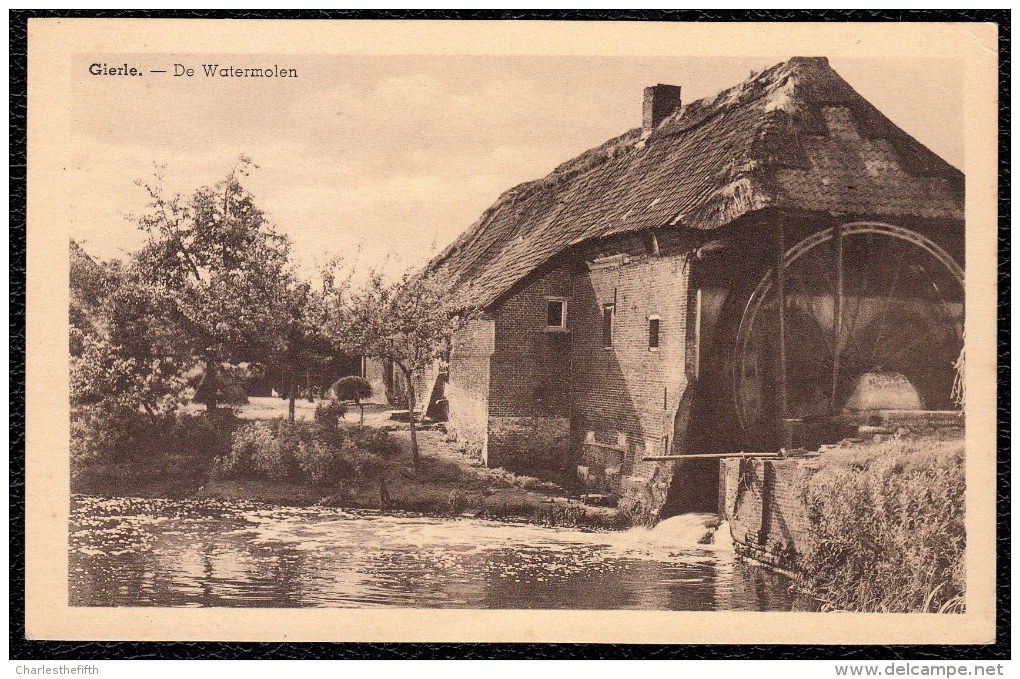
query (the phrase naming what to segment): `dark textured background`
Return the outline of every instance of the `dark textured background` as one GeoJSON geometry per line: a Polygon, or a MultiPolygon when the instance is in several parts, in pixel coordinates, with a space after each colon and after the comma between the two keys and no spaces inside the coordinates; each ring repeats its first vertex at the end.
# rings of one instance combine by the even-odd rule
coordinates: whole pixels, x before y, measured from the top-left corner
{"type": "Polygon", "coordinates": [[[763,10],[759,11],[649,10],[495,10],[298,11],[96,10],[10,10],[10,344],[11,348],[10,385],[10,650],[11,659],[387,659],[436,658],[685,659],[1001,659],[1010,657],[1009,449],[1010,373],[1009,313],[1010,65],[1010,10],[763,10]],[[267,19],[434,19],[683,21],[979,21],[999,24],[999,76],[1000,98],[999,139],[999,324],[998,459],[997,642],[993,645],[947,646],[724,646],[597,644],[419,644],[64,642],[29,641],[24,638],[24,442],[25,260],[26,226],[25,217],[27,21],[30,17],[123,17],[267,19]]]}

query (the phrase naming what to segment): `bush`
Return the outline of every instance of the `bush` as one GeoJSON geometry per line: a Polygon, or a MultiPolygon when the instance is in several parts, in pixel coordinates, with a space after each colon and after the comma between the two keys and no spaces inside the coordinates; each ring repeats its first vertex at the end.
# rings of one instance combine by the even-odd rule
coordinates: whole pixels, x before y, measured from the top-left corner
{"type": "Polygon", "coordinates": [[[365,379],[357,376],[347,376],[339,379],[331,385],[330,391],[338,401],[352,401],[356,404],[360,404],[361,400],[371,397],[373,393],[372,385],[365,379]]]}
{"type": "Polygon", "coordinates": [[[220,477],[257,477],[273,480],[303,481],[318,484],[334,484],[361,477],[373,477],[386,465],[375,449],[385,450],[376,443],[376,449],[364,447],[354,433],[321,421],[314,424],[291,423],[281,419],[272,421],[257,421],[242,426],[235,432],[230,450],[215,461],[214,474],[220,477]]]}
{"type": "Polygon", "coordinates": [[[805,499],[816,540],[804,556],[803,564],[826,608],[872,612],[941,612],[962,610],[965,584],[964,473],[963,441],[926,440],[917,442],[891,441],[857,451],[829,453],[822,468],[805,483],[805,499]]]}
{"type": "Polygon", "coordinates": [[[368,427],[346,429],[346,435],[352,444],[359,449],[385,458],[389,458],[398,455],[402,450],[398,440],[388,432],[368,427]]]}
{"type": "Polygon", "coordinates": [[[227,409],[221,409],[213,413],[178,413],[173,416],[169,427],[153,442],[151,447],[165,454],[192,457],[199,457],[211,461],[228,450],[231,445],[231,436],[239,421],[234,413],[227,409]]]}
{"type": "Polygon", "coordinates": [[[97,464],[122,462],[142,457],[146,441],[150,439],[153,432],[143,415],[130,408],[105,404],[77,407],[72,413],[70,425],[70,452],[72,472],[97,464]]]}
{"type": "Polygon", "coordinates": [[[340,422],[345,416],[347,412],[347,408],[342,404],[335,401],[317,404],[314,414],[314,420],[317,425],[329,429],[335,430],[340,426],[340,422]]]}
{"type": "Polygon", "coordinates": [[[72,414],[70,433],[70,451],[72,486],[77,487],[78,481],[103,475],[117,465],[143,465],[150,479],[164,475],[182,477],[204,472],[212,460],[229,452],[231,445],[231,433],[237,425],[237,419],[231,411],[223,410],[212,413],[171,413],[158,417],[149,416],[128,406],[107,401],[102,404],[75,408],[72,414]]]}

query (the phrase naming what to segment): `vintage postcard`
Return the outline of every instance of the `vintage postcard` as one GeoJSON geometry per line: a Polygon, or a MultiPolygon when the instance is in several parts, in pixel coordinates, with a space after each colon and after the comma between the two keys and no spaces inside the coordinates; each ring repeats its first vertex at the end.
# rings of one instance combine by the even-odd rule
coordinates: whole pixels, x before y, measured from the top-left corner
{"type": "Polygon", "coordinates": [[[997,35],[994,24],[776,24],[30,19],[28,76],[27,631],[31,639],[108,640],[924,644],[995,641],[995,354],[997,35]]]}

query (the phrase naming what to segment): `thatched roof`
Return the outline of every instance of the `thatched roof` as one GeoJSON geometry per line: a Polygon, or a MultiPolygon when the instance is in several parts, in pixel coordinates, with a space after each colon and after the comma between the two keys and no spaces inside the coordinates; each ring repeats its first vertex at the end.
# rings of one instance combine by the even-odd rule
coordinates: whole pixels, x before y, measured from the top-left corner
{"type": "Polygon", "coordinates": [[[460,301],[468,306],[486,307],[542,264],[572,246],[593,239],[652,228],[715,230],[750,212],[768,207],[872,216],[963,219],[963,175],[884,117],[831,68],[825,58],[792,58],[710,98],[688,104],[662,122],[649,136],[638,127],[565,163],[543,179],[522,184],[504,193],[469,230],[432,261],[428,267],[451,279],[460,301]]]}

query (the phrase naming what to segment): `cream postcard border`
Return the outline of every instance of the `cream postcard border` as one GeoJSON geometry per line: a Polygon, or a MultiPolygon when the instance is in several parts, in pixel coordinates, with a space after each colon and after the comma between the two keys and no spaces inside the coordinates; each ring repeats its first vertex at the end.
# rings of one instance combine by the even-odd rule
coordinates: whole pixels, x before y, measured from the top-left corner
{"type": "Polygon", "coordinates": [[[997,26],[977,23],[766,23],[343,21],[124,19],[30,19],[28,41],[28,180],[26,405],[26,630],[29,639],[80,640],[455,642],[570,642],[752,644],[887,644],[992,643],[995,635],[995,518],[997,169],[997,26]],[[967,341],[967,613],[959,615],[933,615],[624,611],[445,610],[80,608],[68,606],[68,238],[71,205],[61,182],[71,150],[66,142],[72,114],[69,63],[72,54],[189,53],[335,54],[562,55],[728,57],[771,55],[876,58],[953,58],[965,63],[964,92],[947,94],[964,97],[966,203],[967,341]]]}

